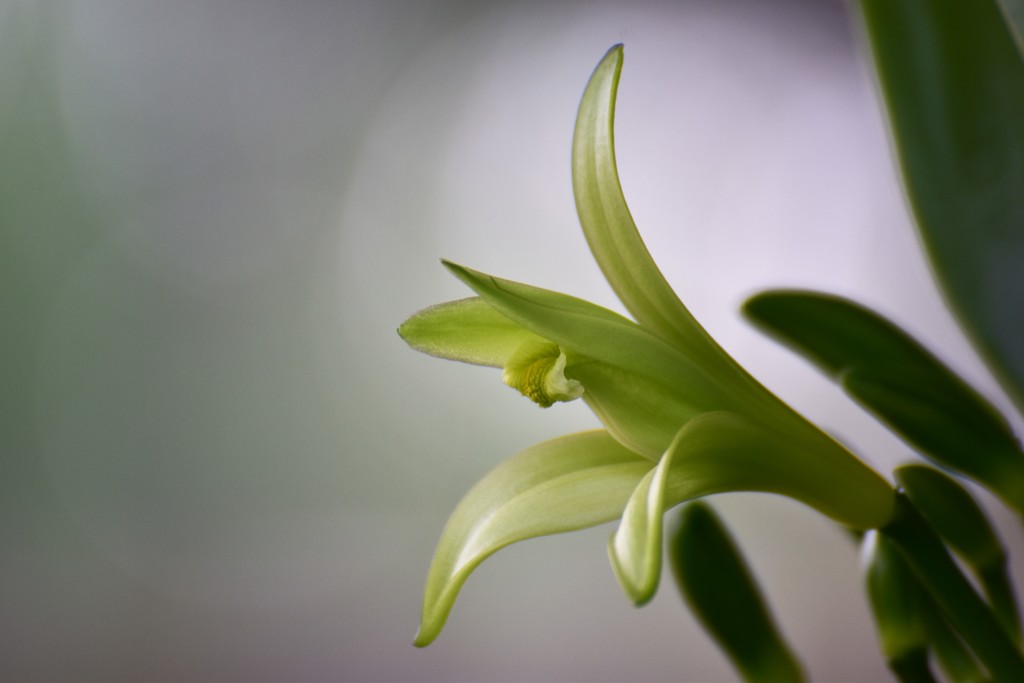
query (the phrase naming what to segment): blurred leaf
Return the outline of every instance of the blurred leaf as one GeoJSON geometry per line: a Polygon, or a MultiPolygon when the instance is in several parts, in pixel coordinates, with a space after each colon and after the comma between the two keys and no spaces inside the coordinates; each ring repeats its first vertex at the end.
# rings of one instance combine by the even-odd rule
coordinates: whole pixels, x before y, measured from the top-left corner
{"type": "Polygon", "coordinates": [[[716,366],[722,364],[723,354],[679,299],[658,268],[642,240],[623,196],[617,172],[614,148],[614,109],[623,56],[623,46],[617,45],[610,49],[595,70],[582,97],[575,128],[572,159],[574,192],[580,221],[594,257],[618,297],[638,322],[654,331],[689,355],[716,366]]]}
{"type": "Polygon", "coordinates": [[[671,542],[670,556],[677,583],[691,608],[706,630],[717,642],[747,681],[799,681],[804,679],[799,663],[779,633],[754,578],[729,533],[710,507],[700,503],[693,503],[684,507],[680,516],[680,525],[671,542]]]}
{"type": "Polygon", "coordinates": [[[1006,552],[989,521],[972,496],[957,482],[932,468],[918,465],[911,465],[896,469],[896,479],[920,513],[943,539],[971,568],[980,582],[995,612],[1007,630],[1019,640],[1020,626],[1012,583],[1008,571],[1006,552]]]}
{"type": "Polygon", "coordinates": [[[772,291],[753,296],[744,306],[744,313],[762,329],[805,356],[839,382],[859,402],[920,451],[941,464],[964,472],[989,486],[1012,506],[1024,511],[1024,456],[1006,420],[985,400],[906,333],[881,316],[848,300],[814,292],[772,291]]]}
{"type": "Polygon", "coordinates": [[[889,666],[900,681],[907,683],[935,680],[929,671],[928,658],[929,639],[926,618],[927,595],[892,541],[870,530],[865,538],[866,584],[880,646],[889,666]]]}
{"type": "Polygon", "coordinates": [[[1017,45],[1019,51],[1024,55],[1024,0],[998,0],[1000,8],[1002,11],[1008,27],[1017,45]]]}
{"type": "Polygon", "coordinates": [[[625,449],[602,430],[566,436],[536,445],[517,454],[494,469],[470,490],[455,509],[441,537],[427,578],[420,629],[415,640],[416,646],[427,646],[440,633],[461,587],[471,573],[484,559],[505,546],[525,539],[590,527],[619,517],[631,493],[651,467],[650,461],[625,449]]]}
{"type": "Polygon", "coordinates": [[[526,340],[544,342],[542,338],[526,330],[499,313],[495,309],[478,297],[473,297],[432,306],[416,313],[403,323],[398,330],[399,335],[415,350],[440,358],[493,367],[503,367],[526,340]]]}
{"type": "Polygon", "coordinates": [[[973,586],[964,575],[934,530],[917,511],[905,493],[897,492],[895,512],[888,523],[878,531],[894,543],[922,586],[938,606],[946,620],[952,625],[995,681],[1024,681],[1024,656],[987,604],[981,599],[973,586]]]}
{"type": "Polygon", "coordinates": [[[1024,317],[1024,64],[994,0],[959,2],[947,0],[865,0],[860,3],[902,167],[904,179],[929,258],[951,304],[981,353],[1022,408],[1024,403],[1024,317]]]}

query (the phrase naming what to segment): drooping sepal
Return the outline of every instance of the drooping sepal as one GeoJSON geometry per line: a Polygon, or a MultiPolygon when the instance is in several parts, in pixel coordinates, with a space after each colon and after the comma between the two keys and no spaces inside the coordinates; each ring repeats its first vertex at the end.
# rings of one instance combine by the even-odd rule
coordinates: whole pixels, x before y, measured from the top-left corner
{"type": "Polygon", "coordinates": [[[602,430],[571,435],[538,444],[510,458],[489,473],[468,492],[453,512],[442,534],[427,578],[420,629],[415,640],[416,646],[426,646],[437,637],[445,623],[460,589],[472,571],[486,558],[507,545],[530,538],[582,529],[618,518],[633,490],[651,468],[650,461],[625,449],[602,430]]]}

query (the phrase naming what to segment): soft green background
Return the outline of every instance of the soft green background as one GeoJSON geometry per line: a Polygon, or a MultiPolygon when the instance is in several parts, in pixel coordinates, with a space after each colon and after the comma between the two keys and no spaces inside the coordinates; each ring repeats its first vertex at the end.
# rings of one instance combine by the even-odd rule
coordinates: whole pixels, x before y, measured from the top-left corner
{"type": "MultiPolygon", "coordinates": [[[[575,224],[568,156],[576,105],[592,66],[615,41],[627,44],[617,121],[620,171],[634,214],[657,260],[700,320],[765,383],[887,471],[909,453],[813,371],[745,326],[735,312],[745,295],[769,286],[814,286],[857,297],[901,323],[1006,406],[935,294],[900,197],[877,101],[844,2],[635,2],[627,8],[588,2],[178,2],[5,0],[0,10],[0,679],[15,681],[515,681],[730,680],[734,675],[679,604],[668,582],[652,605],[637,612],[619,592],[604,554],[608,528],[526,543],[495,556],[469,581],[443,636],[426,651],[411,647],[426,568],[446,516],[466,489],[500,459],[535,441],[595,424],[581,404],[540,410],[501,385],[497,372],[436,361],[406,350],[393,329],[419,307],[467,293],[437,263],[438,256],[615,306],[575,224]]],[[[859,583],[858,556],[843,535],[796,504],[760,495],[720,501],[781,616],[783,628],[817,680],[884,680],[859,583]]]]}

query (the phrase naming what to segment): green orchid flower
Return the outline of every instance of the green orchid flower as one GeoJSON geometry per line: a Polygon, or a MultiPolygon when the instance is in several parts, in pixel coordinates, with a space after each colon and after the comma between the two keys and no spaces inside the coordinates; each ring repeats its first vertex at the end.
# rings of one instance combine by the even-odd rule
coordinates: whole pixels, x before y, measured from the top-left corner
{"type": "Polygon", "coordinates": [[[533,537],[576,530],[619,519],[619,525],[609,541],[610,562],[626,594],[637,606],[650,600],[658,586],[662,562],[662,519],[667,509],[689,500],[721,492],[756,491],[787,495],[848,526],[861,530],[882,527],[892,518],[896,497],[889,483],[767,391],[728,356],[691,315],[664,278],[640,238],[620,188],[613,147],[614,104],[622,62],[622,46],[614,46],[597,66],[580,103],[573,145],[573,183],[578,212],[590,249],[633,320],[575,297],[499,278],[445,261],[445,267],[476,293],[475,297],[437,305],[415,314],[398,329],[402,338],[415,349],[434,356],[502,369],[504,382],[543,408],[580,398],[591,408],[604,429],[571,435],[539,444],[514,456],[489,473],[458,504],[441,536],[427,579],[417,645],[426,646],[439,635],[462,585],[481,561],[506,545],[533,537]]]}

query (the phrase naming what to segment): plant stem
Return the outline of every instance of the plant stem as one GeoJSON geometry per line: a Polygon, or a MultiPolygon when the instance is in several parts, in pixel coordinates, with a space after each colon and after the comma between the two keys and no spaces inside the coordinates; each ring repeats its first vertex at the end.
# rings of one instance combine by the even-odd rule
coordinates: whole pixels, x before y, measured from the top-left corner
{"type": "Polygon", "coordinates": [[[893,541],[953,626],[973,650],[995,681],[1024,681],[1024,658],[1000,623],[963,575],[939,539],[913,507],[908,498],[901,491],[897,496],[896,511],[892,520],[880,531],[893,541]]]}

